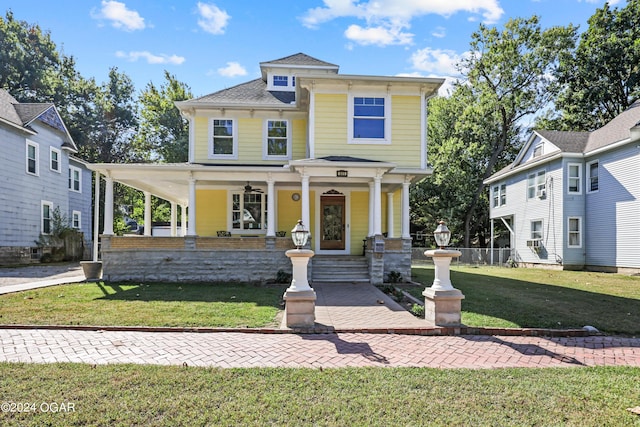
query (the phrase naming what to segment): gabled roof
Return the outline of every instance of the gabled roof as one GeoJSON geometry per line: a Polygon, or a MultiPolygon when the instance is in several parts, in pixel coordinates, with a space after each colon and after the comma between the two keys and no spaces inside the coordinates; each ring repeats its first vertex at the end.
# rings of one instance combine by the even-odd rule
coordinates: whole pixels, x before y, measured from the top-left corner
{"type": "Polygon", "coordinates": [[[589,132],[552,131],[546,130],[537,130],[536,133],[558,147],[562,152],[579,153],[583,153],[589,137],[589,132]]]}
{"type": "Polygon", "coordinates": [[[27,125],[37,118],[54,105],[51,103],[17,103],[13,106],[20,117],[23,125],[27,125]]]}
{"type": "Polygon", "coordinates": [[[299,53],[285,57],[270,61],[260,63],[260,66],[279,65],[286,65],[297,66],[306,67],[304,66],[318,67],[339,68],[339,66],[331,63],[326,62],[310,56],[303,53],[299,53]]]}
{"type": "Polygon", "coordinates": [[[234,105],[241,106],[255,106],[276,107],[291,106],[295,101],[295,92],[268,91],[266,82],[259,78],[254,80],[229,88],[187,101],[188,104],[209,104],[225,106],[230,106],[234,105]]]}
{"type": "Polygon", "coordinates": [[[617,116],[604,126],[590,133],[588,144],[585,149],[585,153],[607,146],[626,139],[630,138],[630,129],[637,125],[640,120],[640,101],[637,101],[626,110],[617,116]]]}

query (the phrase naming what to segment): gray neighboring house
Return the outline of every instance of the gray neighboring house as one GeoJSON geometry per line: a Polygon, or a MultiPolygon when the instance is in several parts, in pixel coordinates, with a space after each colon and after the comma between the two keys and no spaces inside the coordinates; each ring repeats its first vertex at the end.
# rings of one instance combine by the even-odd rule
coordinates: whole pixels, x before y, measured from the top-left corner
{"type": "Polygon", "coordinates": [[[91,173],[84,162],[71,156],[77,149],[55,106],[50,103],[20,103],[5,90],[0,88],[0,145],[2,149],[0,156],[0,264],[11,264],[37,262],[42,254],[36,243],[41,235],[50,232],[52,214],[55,208],[68,217],[70,225],[83,233],[85,257],[91,247],[92,232],[91,193],[91,173]]]}
{"type": "Polygon", "coordinates": [[[509,231],[511,254],[513,260],[526,265],[540,264],[568,269],[582,269],[618,272],[640,272],[640,101],[636,103],[604,126],[592,132],[534,131],[513,163],[485,180],[490,189],[490,211],[492,234],[496,221],[504,224],[509,231]]]}

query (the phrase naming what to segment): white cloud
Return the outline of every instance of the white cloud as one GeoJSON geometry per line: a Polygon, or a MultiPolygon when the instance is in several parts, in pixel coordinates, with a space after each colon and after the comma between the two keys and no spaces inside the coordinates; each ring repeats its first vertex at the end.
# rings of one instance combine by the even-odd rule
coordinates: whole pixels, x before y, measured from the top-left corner
{"type": "Polygon", "coordinates": [[[198,2],[197,6],[200,17],[198,20],[198,25],[205,31],[215,35],[224,34],[226,25],[231,17],[226,11],[220,9],[214,4],[210,4],[198,2]]]}
{"type": "Polygon", "coordinates": [[[226,77],[234,77],[243,76],[247,75],[247,70],[241,65],[237,62],[227,62],[227,66],[223,68],[219,68],[217,71],[219,75],[226,77]]]}
{"type": "Polygon", "coordinates": [[[497,22],[504,13],[497,0],[371,0],[359,2],[355,0],[323,0],[325,6],[309,9],[300,19],[307,28],[316,28],[321,24],[337,18],[355,18],[366,22],[366,28],[355,24],[350,26],[344,34],[353,36],[352,40],[364,44],[410,44],[413,35],[402,31],[410,28],[412,19],[429,14],[434,14],[447,17],[460,12],[471,13],[473,18],[480,16],[485,23],[489,24],[497,22]]]}
{"type": "Polygon", "coordinates": [[[150,64],[167,64],[178,65],[182,64],[185,60],[185,58],[180,56],[174,55],[158,54],[160,55],[153,54],[147,51],[132,51],[127,53],[122,51],[117,51],[115,55],[119,58],[123,58],[128,60],[134,62],[140,59],[144,59],[150,64]]]}
{"type": "Polygon", "coordinates": [[[425,48],[420,49],[413,53],[410,59],[413,68],[417,70],[434,73],[442,75],[457,76],[461,74],[458,69],[458,65],[463,59],[469,55],[469,52],[459,54],[452,50],[425,48]]]}
{"type": "Polygon", "coordinates": [[[95,19],[104,19],[110,21],[112,26],[118,29],[122,29],[126,31],[143,30],[146,26],[144,20],[137,11],[127,9],[125,3],[114,1],[107,1],[103,0],[101,3],[102,7],[99,12],[92,10],[91,13],[91,17],[95,19]]]}
{"type": "Polygon", "coordinates": [[[448,76],[440,76],[432,74],[428,75],[425,75],[419,72],[414,72],[410,73],[401,73],[396,75],[399,77],[421,77],[438,78],[442,78],[446,80],[444,82],[438,90],[438,96],[448,97],[453,92],[454,84],[460,81],[460,79],[454,77],[448,76]]]}
{"type": "Polygon", "coordinates": [[[443,27],[439,27],[441,26],[437,27],[432,31],[431,35],[437,38],[444,38],[446,35],[446,29],[443,27]]]}

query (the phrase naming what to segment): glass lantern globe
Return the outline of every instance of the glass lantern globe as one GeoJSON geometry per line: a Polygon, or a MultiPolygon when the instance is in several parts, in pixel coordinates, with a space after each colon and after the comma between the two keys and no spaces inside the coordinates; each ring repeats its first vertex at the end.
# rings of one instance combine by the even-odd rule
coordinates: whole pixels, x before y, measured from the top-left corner
{"type": "Polygon", "coordinates": [[[449,244],[451,233],[447,227],[444,221],[440,221],[438,226],[434,233],[434,237],[437,245],[442,249],[449,244]]]}
{"type": "Polygon", "coordinates": [[[310,233],[305,227],[302,222],[302,220],[298,220],[296,226],[291,230],[291,234],[294,245],[299,249],[306,245],[310,233]]]}

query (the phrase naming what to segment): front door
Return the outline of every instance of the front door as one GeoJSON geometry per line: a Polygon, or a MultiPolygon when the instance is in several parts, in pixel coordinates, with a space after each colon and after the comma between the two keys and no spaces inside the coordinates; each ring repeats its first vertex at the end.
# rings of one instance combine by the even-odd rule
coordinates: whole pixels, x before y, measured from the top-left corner
{"type": "Polygon", "coordinates": [[[345,198],[343,195],[335,196],[321,196],[321,229],[320,250],[345,250],[345,198]]]}

